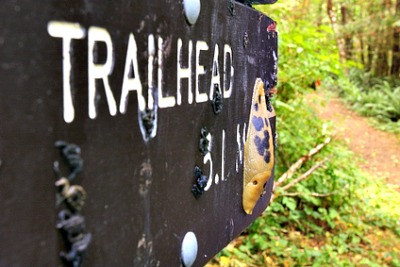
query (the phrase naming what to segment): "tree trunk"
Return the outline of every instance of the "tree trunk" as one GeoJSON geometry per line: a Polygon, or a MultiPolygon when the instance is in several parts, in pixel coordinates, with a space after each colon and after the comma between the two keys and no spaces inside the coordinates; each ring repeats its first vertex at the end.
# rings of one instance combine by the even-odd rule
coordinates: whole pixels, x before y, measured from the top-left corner
{"type": "Polygon", "coordinates": [[[340,35],[339,26],[337,22],[337,18],[336,14],[333,9],[333,1],[331,0],[327,0],[327,11],[329,18],[331,22],[332,28],[334,32],[339,52],[340,59],[343,65],[346,61],[346,51],[344,42],[340,37],[340,35]]]}
{"type": "Polygon", "coordinates": [[[374,54],[372,45],[370,41],[369,40],[367,47],[367,60],[366,71],[368,72],[372,70],[373,66],[373,56],[374,54]]]}
{"type": "Polygon", "coordinates": [[[377,56],[376,60],[375,69],[374,73],[378,76],[387,76],[388,74],[388,66],[389,68],[388,61],[388,54],[386,49],[387,45],[382,36],[382,38],[376,52],[377,56]]]}
{"type": "MultiPolygon", "coordinates": [[[[349,60],[350,60],[352,56],[352,50],[353,44],[351,34],[349,34],[346,30],[344,33],[344,40],[346,59],[349,60]]],[[[348,20],[348,10],[346,6],[342,4],[341,9],[342,21],[342,26],[345,28],[348,20]]]]}
{"type": "MultiPolygon", "coordinates": [[[[392,53],[393,57],[392,58],[392,62],[391,75],[398,77],[399,77],[400,73],[400,27],[395,26],[393,30],[393,42],[392,53]]],[[[396,0],[395,13],[395,17],[399,17],[400,13],[400,0],[396,0]]]]}
{"type": "Polygon", "coordinates": [[[310,0],[303,0],[303,8],[302,6],[303,12],[307,12],[309,8],[310,4],[310,0]]]}
{"type": "Polygon", "coordinates": [[[360,32],[359,36],[360,48],[360,55],[361,61],[365,69],[366,66],[366,63],[364,53],[364,42],[363,38],[364,38],[362,34],[360,32]]]}
{"type": "Polygon", "coordinates": [[[323,17],[323,1],[321,1],[318,7],[317,20],[317,28],[320,29],[318,28],[322,25],[323,17]]]}
{"type": "MultiPolygon", "coordinates": [[[[391,50],[392,46],[392,28],[385,23],[381,23],[378,29],[377,36],[376,64],[375,65],[374,71],[377,76],[386,76],[390,74],[389,64],[390,62],[390,55],[389,51],[391,50]]],[[[390,17],[392,15],[391,8],[391,0],[382,0],[382,4],[384,8],[380,11],[380,15],[384,18],[390,17]]]]}

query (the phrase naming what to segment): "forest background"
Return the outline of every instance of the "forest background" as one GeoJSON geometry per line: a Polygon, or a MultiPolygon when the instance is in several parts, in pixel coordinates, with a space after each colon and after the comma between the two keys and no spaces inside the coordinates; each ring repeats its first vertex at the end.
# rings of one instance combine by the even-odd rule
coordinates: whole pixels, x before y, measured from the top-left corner
{"type": "Polygon", "coordinates": [[[346,143],[334,138],[336,132],[335,124],[321,120],[309,99],[310,93],[321,92],[339,97],[351,108],[364,116],[368,116],[375,127],[393,134],[400,141],[400,0],[298,0],[286,1],[282,0],[273,5],[259,5],[254,7],[278,22],[279,42],[279,71],[278,94],[272,99],[277,115],[278,142],[276,154],[275,185],[271,204],[260,218],[213,259],[206,266],[400,266],[400,187],[388,185],[383,176],[367,174],[359,168],[357,156],[348,147],[346,143]]]}

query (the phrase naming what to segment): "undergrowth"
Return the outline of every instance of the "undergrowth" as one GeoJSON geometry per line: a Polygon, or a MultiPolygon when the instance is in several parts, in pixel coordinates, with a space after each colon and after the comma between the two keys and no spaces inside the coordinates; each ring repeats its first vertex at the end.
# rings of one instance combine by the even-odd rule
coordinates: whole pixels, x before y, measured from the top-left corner
{"type": "MultiPolygon", "coordinates": [[[[231,243],[208,264],[209,267],[214,266],[400,266],[400,194],[377,177],[373,178],[364,173],[357,167],[354,154],[344,145],[335,141],[322,150],[315,159],[330,157],[324,168],[317,170],[312,176],[293,187],[291,191],[297,195],[286,196],[284,192],[274,200],[262,216],[255,221],[245,232],[231,243]],[[314,191],[326,197],[312,196],[314,191]]],[[[302,98],[298,97],[294,100],[289,101],[284,105],[277,105],[279,137],[276,177],[280,176],[288,166],[334,131],[318,119],[311,108],[304,104],[302,98]]],[[[300,169],[300,173],[310,168],[313,162],[309,162],[300,169]]]]}
{"type": "MultiPolygon", "coordinates": [[[[357,158],[344,144],[334,140],[300,168],[294,178],[303,173],[322,159],[329,158],[322,168],[317,169],[311,176],[284,192],[279,186],[276,190],[277,196],[263,214],[244,232],[209,262],[207,266],[382,266],[400,266],[400,193],[390,187],[380,177],[372,177],[361,171],[357,165],[357,158]]],[[[273,103],[277,116],[278,141],[276,155],[275,178],[279,177],[295,162],[313,148],[335,132],[334,125],[323,123],[316,115],[314,110],[306,104],[303,93],[322,83],[332,88],[343,97],[356,109],[366,115],[371,114],[381,121],[382,125],[393,131],[399,124],[400,105],[399,98],[400,90],[395,81],[375,79],[371,74],[358,73],[355,69],[348,76],[343,73],[332,31],[322,19],[317,23],[302,14],[297,2],[278,1],[274,6],[256,6],[265,13],[270,14],[279,22],[279,71],[278,96],[273,103]]]]}

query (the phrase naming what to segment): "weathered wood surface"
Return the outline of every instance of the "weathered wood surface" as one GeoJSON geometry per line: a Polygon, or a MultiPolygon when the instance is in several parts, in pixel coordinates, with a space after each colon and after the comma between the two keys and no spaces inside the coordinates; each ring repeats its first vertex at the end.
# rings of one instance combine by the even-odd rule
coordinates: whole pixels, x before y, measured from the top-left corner
{"type": "Polygon", "coordinates": [[[63,140],[79,145],[84,162],[83,169],[74,182],[85,189],[87,197],[82,213],[86,221],[86,231],[93,235],[82,266],[179,266],[182,239],[189,230],[196,234],[198,242],[197,266],[201,266],[253,221],[267,207],[272,187],[272,179],[267,183],[266,192],[251,215],[245,215],[241,205],[243,170],[242,159],[244,138],[249,115],[254,81],[259,77],[271,84],[275,83],[277,47],[277,36],[271,19],[248,7],[236,4],[229,8],[227,0],[202,1],[200,15],[195,25],[188,25],[184,15],[181,1],[90,1],[44,0],[39,2],[5,0],[0,10],[0,206],[0,266],[63,266],[58,253],[66,248],[62,237],[56,228],[57,220],[56,192],[53,162],[60,159],[59,151],[53,147],[56,140],[63,140]],[[211,179],[204,194],[197,199],[191,193],[196,165],[211,179]],[[199,151],[200,131],[205,126],[211,134],[210,153],[204,155],[199,151]],[[142,122],[144,108],[153,109],[156,120],[148,132],[142,122]],[[212,106],[216,88],[222,93],[222,111],[217,115],[212,106]]]}

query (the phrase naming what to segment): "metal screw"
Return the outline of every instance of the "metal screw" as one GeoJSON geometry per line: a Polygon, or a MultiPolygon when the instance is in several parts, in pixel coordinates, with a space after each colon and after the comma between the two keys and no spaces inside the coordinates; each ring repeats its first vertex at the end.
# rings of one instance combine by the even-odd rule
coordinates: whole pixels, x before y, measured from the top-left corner
{"type": "Polygon", "coordinates": [[[192,25],[195,24],[199,16],[201,8],[200,0],[183,0],[184,13],[188,23],[192,25]]]}
{"type": "Polygon", "coordinates": [[[181,257],[183,266],[186,267],[191,267],[194,263],[196,259],[198,250],[198,246],[197,239],[194,233],[192,232],[187,232],[182,242],[181,253],[181,257]]]}

